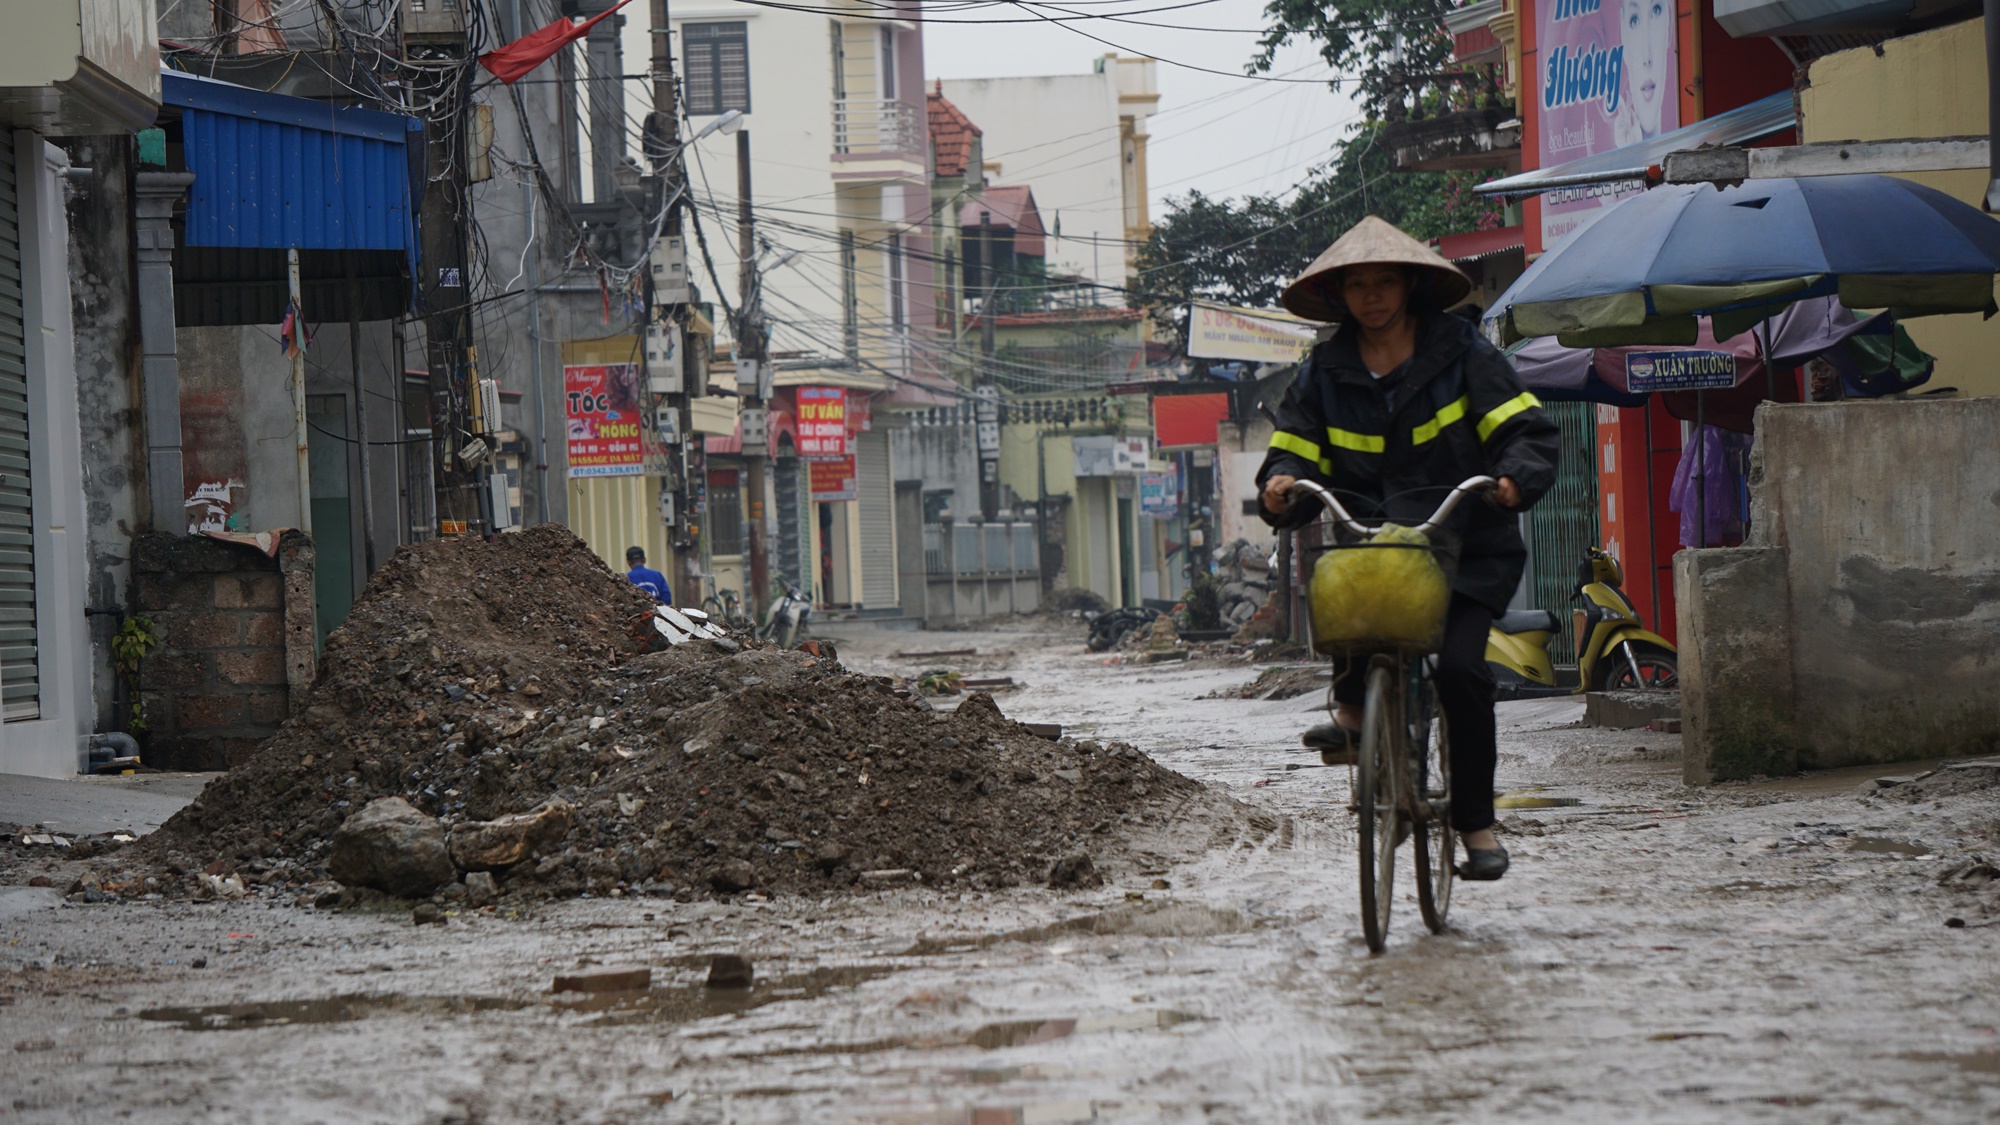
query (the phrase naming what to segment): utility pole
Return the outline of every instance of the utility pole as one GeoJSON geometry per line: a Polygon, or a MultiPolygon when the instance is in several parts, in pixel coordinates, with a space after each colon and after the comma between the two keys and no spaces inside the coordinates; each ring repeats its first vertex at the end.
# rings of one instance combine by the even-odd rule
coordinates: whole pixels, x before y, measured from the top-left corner
{"type": "MultiPolygon", "coordinates": [[[[699,582],[698,542],[684,531],[692,516],[689,480],[693,468],[688,447],[693,440],[690,397],[699,374],[684,347],[680,357],[682,377],[678,384],[670,384],[660,401],[660,409],[673,417],[675,444],[667,450],[671,470],[662,487],[670,504],[668,534],[673,546],[671,585],[685,605],[699,605],[703,597],[699,582]]],[[[660,204],[670,209],[662,229],[668,237],[682,236],[680,192],[686,181],[685,154],[680,142],[679,115],[674,82],[668,0],[651,0],[651,75],[653,83],[653,128],[649,133],[657,148],[660,204]]],[[[651,313],[668,333],[685,319],[682,305],[660,303],[651,313]]],[[[660,247],[651,247],[649,253],[662,253],[660,247]]]]}
{"type": "Polygon", "coordinates": [[[980,461],[980,499],[982,519],[990,523],[998,518],[999,502],[998,468],[1000,448],[999,391],[994,379],[996,292],[990,208],[982,203],[980,231],[980,251],[982,294],[980,311],[982,363],[976,382],[975,424],[977,449],[980,461]]]}
{"type": "Polygon", "coordinates": [[[768,560],[764,534],[768,439],[763,370],[766,363],[761,298],[756,274],[749,132],[746,128],[736,133],[739,212],[739,278],[741,311],[736,343],[739,393],[744,395],[741,427],[743,456],[749,463],[747,532],[750,575],[744,601],[753,621],[761,619],[768,585],[768,560]],[[742,379],[748,363],[749,382],[742,379]]]}
{"type": "MultiPolygon", "coordinates": [[[[426,130],[426,167],[447,171],[446,178],[429,181],[420,206],[419,307],[424,311],[432,462],[435,471],[437,525],[427,529],[431,535],[489,530],[483,475],[465,456],[474,429],[479,389],[471,351],[466,231],[470,205],[465,117],[470,114],[469,81],[457,76],[457,69],[426,69],[421,92],[456,120],[453,126],[426,130]]],[[[405,25],[405,40],[412,58],[428,62],[460,62],[468,49],[462,18],[439,13],[416,29],[405,25]]]]}

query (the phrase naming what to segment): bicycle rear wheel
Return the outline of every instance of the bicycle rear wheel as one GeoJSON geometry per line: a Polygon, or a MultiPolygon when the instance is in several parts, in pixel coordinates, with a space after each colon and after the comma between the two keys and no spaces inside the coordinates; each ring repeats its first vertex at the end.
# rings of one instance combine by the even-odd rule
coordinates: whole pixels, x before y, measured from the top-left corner
{"type": "Polygon", "coordinates": [[[1454,874],[1455,835],[1449,820],[1450,773],[1449,768],[1449,731],[1444,715],[1438,714],[1425,741],[1415,783],[1420,798],[1428,805],[1429,817],[1416,825],[1414,861],[1420,911],[1427,927],[1434,933],[1441,933],[1445,928],[1454,874]]]}
{"type": "Polygon", "coordinates": [[[1358,768],[1354,784],[1359,823],[1360,897],[1364,936],[1372,953],[1383,951],[1390,923],[1399,807],[1396,782],[1401,772],[1395,768],[1394,755],[1404,752],[1405,739],[1400,724],[1397,672],[1392,663],[1378,662],[1369,666],[1358,768]]]}

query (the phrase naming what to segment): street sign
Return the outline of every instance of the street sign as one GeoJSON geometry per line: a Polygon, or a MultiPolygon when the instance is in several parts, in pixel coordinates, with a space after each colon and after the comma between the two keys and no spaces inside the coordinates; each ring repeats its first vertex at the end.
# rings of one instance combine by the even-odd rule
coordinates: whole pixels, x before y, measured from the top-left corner
{"type": "Polygon", "coordinates": [[[1714,351],[1675,350],[1665,351],[1629,352],[1625,356],[1628,391],[1637,394],[1670,391],[1727,388],[1735,386],[1738,377],[1737,357],[1730,352],[1714,351]]]}

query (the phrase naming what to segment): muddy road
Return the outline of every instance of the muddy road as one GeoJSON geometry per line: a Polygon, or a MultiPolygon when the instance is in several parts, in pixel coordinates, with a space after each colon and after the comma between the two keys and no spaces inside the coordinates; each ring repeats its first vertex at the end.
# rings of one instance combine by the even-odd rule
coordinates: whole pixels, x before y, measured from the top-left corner
{"type": "MultiPolygon", "coordinates": [[[[1289,1121],[1974,1122],[2000,1117],[2000,878],[2000,768],[1973,765],[1879,789],[1865,772],[1692,791],[1679,783],[1678,736],[1581,729],[1577,704],[1503,704],[1500,784],[1513,871],[1499,885],[1458,885],[1447,935],[1425,933],[1404,880],[1388,953],[1369,958],[1359,936],[1346,775],[1293,748],[1313,700],[1202,699],[1255,677],[1253,666],[1109,665],[1083,653],[1079,632],[988,633],[846,632],[840,650],[849,666],[910,676],[937,666],[1020,684],[996,697],[1008,717],[1136,744],[1162,764],[1226,792],[1251,812],[1175,867],[1106,863],[1102,889],[1059,893],[1040,887],[940,892],[910,885],[855,895],[680,903],[668,898],[582,899],[414,926],[408,909],[338,912],[240,902],[70,903],[59,888],[0,886],[0,1120],[184,1122],[888,1122],[1289,1121]],[[550,993],[555,976],[642,965],[653,971],[646,993],[550,993]],[[701,986],[716,953],[752,958],[758,983],[746,993],[701,986]],[[964,649],[974,657],[898,659],[897,651],[964,649]]],[[[1106,833],[1161,831],[1161,824],[1105,824],[1106,833]]]]}

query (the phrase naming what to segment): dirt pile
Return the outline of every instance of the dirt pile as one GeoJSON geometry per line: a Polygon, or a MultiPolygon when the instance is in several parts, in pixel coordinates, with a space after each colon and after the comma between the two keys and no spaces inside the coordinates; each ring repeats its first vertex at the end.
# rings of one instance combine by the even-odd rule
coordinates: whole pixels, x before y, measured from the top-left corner
{"type": "Polygon", "coordinates": [[[397,796],[450,832],[455,860],[482,852],[495,819],[563,805],[560,838],[537,838],[518,860],[492,872],[498,893],[537,897],[640,890],[656,893],[800,892],[912,882],[990,886],[1045,880],[1056,859],[1088,850],[1099,868],[1162,863],[1140,854],[1146,839],[1186,838],[1187,819],[1234,821],[1234,804],[1124,745],[1046,741],[1006,718],[981,694],[944,716],[880,678],[849,674],[831,659],[739,642],[702,641],[649,653],[648,602],[563,528],[544,526],[494,542],[442,541],[399,551],[330,639],[308,704],[250,760],[224,776],[126,857],[148,859],[188,893],[235,875],[250,889],[296,890],[323,884],[336,830],[375,799],[397,796]]]}

